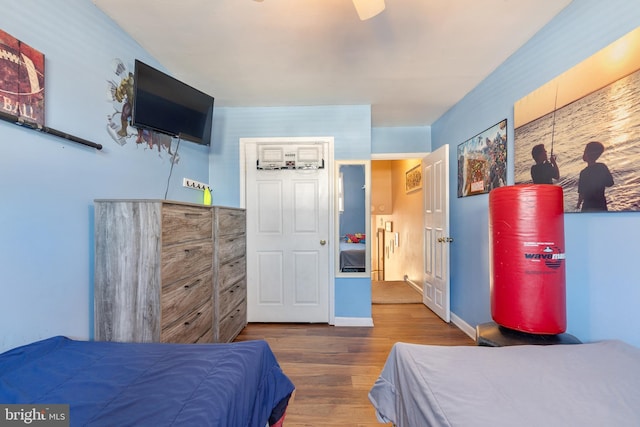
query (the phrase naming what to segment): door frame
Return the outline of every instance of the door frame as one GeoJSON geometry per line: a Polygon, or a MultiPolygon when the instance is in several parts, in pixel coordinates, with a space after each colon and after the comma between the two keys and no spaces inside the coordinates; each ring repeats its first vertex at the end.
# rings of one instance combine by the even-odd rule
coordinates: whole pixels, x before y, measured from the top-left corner
{"type": "Polygon", "coordinates": [[[334,214],[335,225],[333,247],[335,252],[334,257],[334,274],[336,278],[371,278],[372,268],[371,258],[372,256],[371,244],[366,244],[365,255],[365,272],[340,272],[340,249],[339,244],[341,236],[340,233],[340,216],[339,207],[337,201],[339,194],[338,185],[339,176],[341,166],[362,166],[364,170],[365,210],[365,225],[364,232],[370,235],[371,223],[371,212],[370,208],[371,204],[371,160],[357,160],[335,160],[334,165],[337,176],[335,178],[334,199],[336,207],[334,214]]]}
{"type": "MultiPolygon", "coordinates": [[[[334,214],[336,208],[334,202],[335,197],[334,162],[334,137],[241,137],[239,140],[239,164],[240,194],[240,208],[246,209],[246,150],[246,144],[252,143],[261,144],[287,144],[326,143],[328,153],[324,167],[327,168],[329,198],[328,205],[329,236],[334,236],[336,232],[334,214]]],[[[335,251],[333,242],[329,242],[328,274],[329,274],[328,280],[329,286],[328,293],[329,325],[335,325],[335,251]]]]}
{"type": "MultiPolygon", "coordinates": [[[[371,161],[390,160],[398,160],[417,159],[421,160],[431,152],[404,152],[400,153],[371,153],[371,161]]],[[[422,294],[424,290],[419,285],[409,280],[409,285],[417,291],[422,294]]],[[[424,246],[424,239],[421,244],[421,248],[425,247],[424,246]]],[[[423,264],[422,270],[424,270],[424,266],[423,264]]]]}

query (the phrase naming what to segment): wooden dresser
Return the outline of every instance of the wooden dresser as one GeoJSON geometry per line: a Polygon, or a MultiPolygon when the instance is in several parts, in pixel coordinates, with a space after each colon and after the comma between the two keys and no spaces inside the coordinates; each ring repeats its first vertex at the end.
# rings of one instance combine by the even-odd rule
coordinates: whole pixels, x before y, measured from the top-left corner
{"type": "Polygon", "coordinates": [[[95,200],[95,266],[94,299],[95,340],[133,342],[173,342],[180,343],[225,342],[233,340],[246,324],[246,261],[245,212],[241,209],[156,200],[95,200]]]}
{"type": "Polygon", "coordinates": [[[216,297],[213,299],[214,311],[214,329],[213,334],[215,342],[228,342],[233,340],[247,324],[246,271],[246,216],[244,210],[217,207],[213,207],[213,240],[214,244],[213,271],[213,292],[216,297]]]}

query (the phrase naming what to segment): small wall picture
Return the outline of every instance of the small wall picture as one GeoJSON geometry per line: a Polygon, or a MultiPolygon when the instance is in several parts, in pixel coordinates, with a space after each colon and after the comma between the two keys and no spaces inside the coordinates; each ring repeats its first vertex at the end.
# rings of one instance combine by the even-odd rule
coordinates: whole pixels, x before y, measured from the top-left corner
{"type": "Polygon", "coordinates": [[[410,193],[418,190],[422,188],[422,179],[421,164],[418,164],[407,171],[405,175],[405,187],[406,193],[410,193]]]}
{"type": "Polygon", "coordinates": [[[459,145],[457,150],[458,168],[458,197],[487,193],[492,189],[506,185],[507,120],[505,119],[459,145]]]}
{"type": "Polygon", "coordinates": [[[44,126],[45,97],[44,54],[6,33],[0,29],[0,77],[0,94],[3,98],[2,111],[26,122],[33,123],[40,126],[44,126]]]}
{"type": "Polygon", "coordinates": [[[386,221],[385,224],[385,231],[390,232],[394,231],[393,230],[393,222],[391,221],[386,221]]]}

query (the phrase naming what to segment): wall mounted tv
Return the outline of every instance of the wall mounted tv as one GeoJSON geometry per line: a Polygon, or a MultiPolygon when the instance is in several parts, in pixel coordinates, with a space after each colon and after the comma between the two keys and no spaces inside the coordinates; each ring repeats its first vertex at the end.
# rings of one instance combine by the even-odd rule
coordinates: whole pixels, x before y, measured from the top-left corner
{"type": "Polygon", "coordinates": [[[132,119],[132,126],[152,130],[201,144],[209,145],[211,140],[212,116],[213,112],[214,98],[156,69],[138,60],[135,60],[134,93],[132,119]]]}

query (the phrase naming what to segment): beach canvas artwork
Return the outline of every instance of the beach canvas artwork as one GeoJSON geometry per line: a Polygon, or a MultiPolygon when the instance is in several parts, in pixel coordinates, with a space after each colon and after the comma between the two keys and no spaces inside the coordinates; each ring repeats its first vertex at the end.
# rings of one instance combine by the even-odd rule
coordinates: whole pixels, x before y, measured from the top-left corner
{"type": "Polygon", "coordinates": [[[520,100],[514,106],[514,180],[516,184],[533,183],[549,183],[563,186],[565,212],[595,212],[640,211],[640,79],[640,28],[628,34],[520,100]]]}

